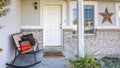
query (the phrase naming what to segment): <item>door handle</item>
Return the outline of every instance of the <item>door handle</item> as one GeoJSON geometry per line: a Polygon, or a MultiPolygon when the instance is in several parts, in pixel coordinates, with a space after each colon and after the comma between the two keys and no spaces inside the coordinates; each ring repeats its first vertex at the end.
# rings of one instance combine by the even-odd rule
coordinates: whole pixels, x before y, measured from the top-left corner
{"type": "Polygon", "coordinates": [[[63,25],[59,24],[60,28],[59,26],[60,30],[62,27],[62,26],[63,25]]]}
{"type": "Polygon", "coordinates": [[[60,24],[59,24],[60,26],[62,25],[60,24]]]}

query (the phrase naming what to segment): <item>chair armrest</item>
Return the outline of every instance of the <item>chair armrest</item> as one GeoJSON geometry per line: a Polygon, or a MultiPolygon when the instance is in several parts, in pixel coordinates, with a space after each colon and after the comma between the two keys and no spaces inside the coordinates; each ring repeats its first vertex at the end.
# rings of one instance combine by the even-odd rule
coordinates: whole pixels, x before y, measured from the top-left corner
{"type": "Polygon", "coordinates": [[[37,40],[38,39],[34,39],[36,44],[37,44],[38,47],[39,43],[37,40]]]}

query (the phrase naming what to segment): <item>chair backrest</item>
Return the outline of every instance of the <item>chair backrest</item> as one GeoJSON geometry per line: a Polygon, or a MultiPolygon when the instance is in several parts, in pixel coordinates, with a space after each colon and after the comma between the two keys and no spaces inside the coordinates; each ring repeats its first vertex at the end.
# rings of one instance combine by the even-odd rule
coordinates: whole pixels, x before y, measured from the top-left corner
{"type": "Polygon", "coordinates": [[[12,36],[12,37],[16,46],[20,52],[20,46],[19,41],[23,40],[20,38],[24,35],[22,33],[18,33],[13,35],[12,36]]]}
{"type": "Polygon", "coordinates": [[[35,44],[35,39],[33,38],[33,34],[31,33],[29,34],[24,35],[21,37],[23,41],[29,41],[31,46],[34,46],[35,44]]]}

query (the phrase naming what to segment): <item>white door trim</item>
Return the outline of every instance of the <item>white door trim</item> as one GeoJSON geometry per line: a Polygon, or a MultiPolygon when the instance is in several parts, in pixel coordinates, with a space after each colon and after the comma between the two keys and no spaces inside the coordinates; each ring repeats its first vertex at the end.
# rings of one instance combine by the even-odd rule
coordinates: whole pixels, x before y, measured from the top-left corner
{"type": "Polygon", "coordinates": [[[62,7],[61,12],[61,20],[62,18],[61,23],[61,36],[62,34],[61,38],[62,36],[61,41],[61,45],[63,48],[63,28],[64,24],[63,24],[65,19],[67,18],[65,17],[63,12],[66,12],[65,8],[66,9],[64,1],[63,3],[59,3],[57,2],[55,3],[43,3],[43,47],[45,47],[44,42],[44,27],[45,29],[44,22],[44,17],[45,9],[44,9],[46,5],[61,5],[61,9],[62,7]]]}

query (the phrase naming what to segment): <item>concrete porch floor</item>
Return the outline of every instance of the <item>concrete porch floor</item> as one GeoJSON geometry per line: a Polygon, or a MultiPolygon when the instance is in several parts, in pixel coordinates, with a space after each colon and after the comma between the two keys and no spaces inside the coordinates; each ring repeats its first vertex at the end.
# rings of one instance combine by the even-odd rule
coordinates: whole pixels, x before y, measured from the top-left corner
{"type": "MultiPolygon", "coordinates": [[[[74,58],[74,56],[72,55],[73,54],[68,51],[63,51],[63,52],[65,56],[64,58],[43,58],[43,52],[41,52],[37,53],[37,60],[41,60],[41,63],[38,64],[34,66],[30,67],[31,68],[67,68],[67,66],[69,63],[69,58],[74,58]]],[[[32,64],[30,63],[34,62],[34,56],[32,55],[23,55],[19,57],[18,58],[15,63],[15,64],[21,66],[19,65],[23,65],[32,64]]],[[[6,67],[9,68],[13,68],[11,67],[6,67]]]]}

